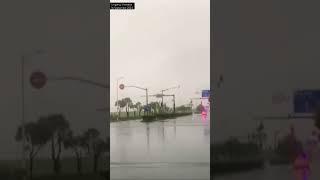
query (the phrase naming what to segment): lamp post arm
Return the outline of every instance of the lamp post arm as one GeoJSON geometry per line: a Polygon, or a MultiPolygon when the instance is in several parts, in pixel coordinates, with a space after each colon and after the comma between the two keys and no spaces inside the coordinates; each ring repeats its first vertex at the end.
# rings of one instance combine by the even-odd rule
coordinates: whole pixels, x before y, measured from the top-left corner
{"type": "Polygon", "coordinates": [[[142,90],[146,90],[146,88],[139,87],[137,86],[124,86],[127,87],[132,87],[137,88],[142,90]]]}
{"type": "Polygon", "coordinates": [[[65,77],[52,78],[48,78],[49,81],[66,81],[64,80],[77,81],[83,83],[89,84],[92,85],[103,88],[108,89],[109,87],[108,85],[92,81],[93,80],[90,80],[78,77],[65,76],[65,77]]]}

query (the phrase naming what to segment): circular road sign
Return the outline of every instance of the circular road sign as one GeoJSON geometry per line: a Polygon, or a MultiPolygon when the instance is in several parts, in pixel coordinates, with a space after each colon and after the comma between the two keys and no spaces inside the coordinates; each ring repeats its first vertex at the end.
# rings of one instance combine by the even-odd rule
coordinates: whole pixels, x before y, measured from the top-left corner
{"type": "Polygon", "coordinates": [[[34,72],[33,72],[30,77],[30,82],[33,87],[37,89],[41,89],[46,83],[47,79],[46,75],[42,72],[38,71],[34,72]]]}
{"type": "Polygon", "coordinates": [[[125,86],[123,85],[125,84],[120,84],[119,87],[122,91],[123,90],[125,86]]]}

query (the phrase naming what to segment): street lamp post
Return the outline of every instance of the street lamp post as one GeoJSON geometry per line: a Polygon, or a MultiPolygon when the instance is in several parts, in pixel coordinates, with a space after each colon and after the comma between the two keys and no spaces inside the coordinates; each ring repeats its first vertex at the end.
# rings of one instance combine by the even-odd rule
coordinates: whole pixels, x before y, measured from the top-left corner
{"type": "Polygon", "coordinates": [[[25,127],[25,87],[25,62],[28,57],[31,58],[36,55],[39,55],[45,53],[45,51],[41,49],[30,52],[22,54],[20,58],[21,64],[21,120],[22,128],[21,126],[22,134],[22,157],[21,164],[22,168],[26,168],[27,167],[26,160],[25,146],[26,146],[25,127]]]}
{"type": "Polygon", "coordinates": [[[119,80],[124,78],[125,77],[120,77],[118,78],[117,79],[117,114],[118,112],[117,120],[119,120],[119,114],[120,116],[119,112],[120,108],[119,101],[119,96],[118,92],[119,88],[119,80]]]}
{"type": "Polygon", "coordinates": [[[173,87],[161,90],[162,97],[161,102],[161,111],[163,107],[163,98],[164,94],[163,93],[168,90],[176,89],[180,88],[180,85],[173,87]]]}
{"type": "Polygon", "coordinates": [[[25,57],[23,54],[21,57],[21,97],[22,97],[21,101],[22,105],[21,108],[22,113],[21,117],[22,129],[22,160],[21,164],[22,168],[26,168],[25,151],[26,140],[25,139],[25,104],[24,83],[24,76],[25,72],[24,71],[25,61],[25,57]]]}

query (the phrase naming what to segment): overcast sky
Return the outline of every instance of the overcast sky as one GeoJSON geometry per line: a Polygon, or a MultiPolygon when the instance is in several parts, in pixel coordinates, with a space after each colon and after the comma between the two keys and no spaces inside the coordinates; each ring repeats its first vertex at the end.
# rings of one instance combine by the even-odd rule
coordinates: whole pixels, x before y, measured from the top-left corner
{"type": "MultiPolygon", "coordinates": [[[[111,68],[110,85],[111,99],[110,104],[111,110],[115,110],[114,105],[116,98],[116,79],[122,76],[125,78],[118,82],[128,85],[135,85],[148,88],[151,94],[159,93],[161,89],[164,89],[180,85],[181,89],[167,91],[167,94],[176,93],[176,105],[186,104],[190,102],[190,97],[198,97],[195,92],[210,88],[210,13],[209,0],[148,0],[135,0],[136,5],[136,9],[132,11],[121,11],[115,10],[111,11],[111,68]]],[[[131,97],[134,102],[140,101],[144,104],[146,100],[142,97],[146,93],[138,89],[129,88],[119,91],[119,99],[126,97],[131,97]]],[[[168,105],[173,106],[169,98],[164,98],[168,105]]],[[[154,101],[157,99],[151,98],[150,101],[154,101]]]]}

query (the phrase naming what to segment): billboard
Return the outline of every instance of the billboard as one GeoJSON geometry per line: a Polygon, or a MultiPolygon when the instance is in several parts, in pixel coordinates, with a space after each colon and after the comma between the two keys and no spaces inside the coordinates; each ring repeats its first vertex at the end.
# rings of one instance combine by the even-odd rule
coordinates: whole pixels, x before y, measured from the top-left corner
{"type": "Polygon", "coordinates": [[[316,109],[320,102],[320,90],[300,90],[294,92],[294,97],[293,101],[294,105],[294,113],[313,113],[315,109],[316,109]]]}

